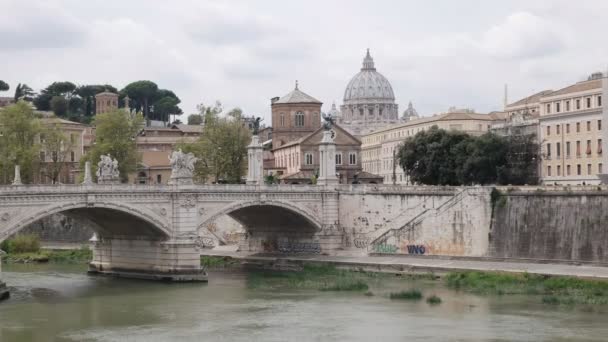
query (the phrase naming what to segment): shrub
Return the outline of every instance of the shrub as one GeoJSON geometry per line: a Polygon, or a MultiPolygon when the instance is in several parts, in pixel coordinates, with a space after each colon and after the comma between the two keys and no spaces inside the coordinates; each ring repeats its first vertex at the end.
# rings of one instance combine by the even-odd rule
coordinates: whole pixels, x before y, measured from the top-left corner
{"type": "Polygon", "coordinates": [[[368,290],[368,285],[364,282],[360,280],[343,279],[339,279],[334,283],[320,288],[321,291],[361,291],[368,290]]]}
{"type": "Polygon", "coordinates": [[[441,298],[435,295],[432,295],[426,299],[427,303],[434,305],[439,304],[442,302],[441,298]]]}
{"type": "Polygon", "coordinates": [[[7,240],[3,242],[0,248],[10,254],[19,253],[34,253],[40,251],[40,240],[38,236],[34,234],[24,234],[22,235],[18,235],[13,238],[7,240]]]}
{"type": "Polygon", "coordinates": [[[412,289],[412,290],[403,291],[390,294],[390,299],[394,299],[413,300],[418,300],[422,299],[422,294],[420,290],[416,289],[412,289]]]}

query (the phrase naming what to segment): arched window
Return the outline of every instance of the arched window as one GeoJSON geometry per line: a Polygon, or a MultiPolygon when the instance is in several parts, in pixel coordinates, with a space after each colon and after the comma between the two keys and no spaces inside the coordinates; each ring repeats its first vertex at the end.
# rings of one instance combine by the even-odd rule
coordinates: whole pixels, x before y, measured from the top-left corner
{"type": "Polygon", "coordinates": [[[297,112],[295,116],[295,126],[298,127],[303,127],[304,125],[304,113],[302,112],[297,112]]]}
{"type": "Polygon", "coordinates": [[[284,127],[285,125],[285,115],[284,113],[280,113],[280,127],[284,127]]]}

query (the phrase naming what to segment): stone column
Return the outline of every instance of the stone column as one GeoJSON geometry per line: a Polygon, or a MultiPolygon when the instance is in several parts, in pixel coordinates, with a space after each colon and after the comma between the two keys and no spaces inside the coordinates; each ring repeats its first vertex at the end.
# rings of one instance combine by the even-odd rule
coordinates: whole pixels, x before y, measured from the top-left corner
{"type": "Polygon", "coordinates": [[[85,168],[84,179],[82,183],[84,185],[92,185],[93,183],[91,173],[91,166],[90,161],[86,161],[88,162],[85,162],[85,168]]]}
{"type": "Polygon", "coordinates": [[[602,156],[601,160],[603,169],[601,174],[598,175],[600,180],[603,184],[608,184],[608,70],[604,73],[604,77],[602,79],[602,86],[603,90],[602,95],[602,145],[602,156]]]}
{"type": "Polygon", "coordinates": [[[323,137],[321,142],[319,146],[319,160],[320,164],[319,177],[317,181],[317,185],[329,185],[338,184],[338,179],[336,175],[336,166],[335,161],[336,147],[334,142],[331,137],[331,133],[328,129],[323,132],[323,137]]]}
{"type": "Polygon", "coordinates": [[[12,185],[17,186],[22,185],[22,183],[20,175],[20,167],[19,165],[15,165],[14,179],[12,183],[12,185]]]}
{"type": "Polygon", "coordinates": [[[259,141],[259,137],[256,135],[254,135],[250,144],[247,148],[248,150],[248,167],[247,184],[255,185],[259,185],[263,184],[263,148],[259,141]]]}

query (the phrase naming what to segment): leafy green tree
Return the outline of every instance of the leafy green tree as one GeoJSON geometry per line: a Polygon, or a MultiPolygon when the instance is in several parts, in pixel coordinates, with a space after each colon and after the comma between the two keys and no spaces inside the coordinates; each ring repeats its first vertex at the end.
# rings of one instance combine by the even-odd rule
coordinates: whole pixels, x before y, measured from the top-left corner
{"type": "Polygon", "coordinates": [[[145,119],[150,119],[150,106],[152,102],[158,91],[158,87],[156,83],[147,80],[143,80],[130,83],[124,88],[121,91],[122,94],[127,95],[134,100],[134,106],[137,111],[143,111],[145,119]]]}
{"type": "MultiPolygon", "coordinates": [[[[54,97],[62,97],[69,101],[69,99],[73,96],[76,89],[76,85],[71,82],[66,81],[62,82],[54,82],[41,91],[39,95],[34,98],[33,102],[37,109],[47,111],[52,109],[52,101],[54,97]]],[[[67,116],[67,109],[65,113],[63,116],[67,116]]]]}
{"type": "Polygon", "coordinates": [[[41,142],[41,148],[45,153],[46,161],[42,167],[44,176],[50,180],[52,184],[56,184],[59,180],[60,175],[67,165],[69,156],[71,155],[73,145],[70,138],[64,134],[59,124],[57,123],[50,123],[42,129],[41,136],[45,137],[41,142]]]}
{"type": "Polygon", "coordinates": [[[242,125],[241,109],[234,109],[225,115],[221,115],[221,106],[218,101],[214,107],[199,106],[199,110],[205,114],[205,127],[203,133],[197,142],[188,144],[184,143],[177,146],[187,152],[193,152],[199,159],[196,165],[195,175],[198,182],[217,182],[240,183],[246,168],[247,145],[251,138],[249,130],[242,125]]]}
{"type": "Polygon", "coordinates": [[[66,117],[68,112],[68,102],[64,97],[60,96],[53,96],[50,103],[51,108],[55,115],[59,117],[66,117]]]}
{"type": "Polygon", "coordinates": [[[1,80],[0,81],[0,91],[7,91],[11,88],[10,87],[5,81],[1,80]]]}
{"type": "Polygon", "coordinates": [[[420,132],[413,137],[409,138],[400,146],[398,154],[399,164],[414,183],[434,185],[505,184],[535,184],[538,177],[535,173],[538,147],[534,142],[534,137],[510,138],[500,137],[490,132],[477,138],[461,132],[440,130],[435,126],[428,130],[420,132]]]}
{"type": "Polygon", "coordinates": [[[96,172],[98,163],[101,155],[109,154],[118,161],[120,174],[123,181],[128,180],[128,175],[136,170],[140,157],[137,151],[136,144],[136,138],[143,126],[143,118],[141,114],[131,115],[121,110],[117,110],[107,113],[103,113],[96,116],[93,122],[96,134],[94,145],[81,160],[81,169],[86,161],[91,161],[92,171],[96,172]]]}
{"type": "Polygon", "coordinates": [[[20,100],[26,101],[29,102],[33,101],[36,94],[35,93],[32,88],[27,85],[28,84],[23,84],[19,83],[15,90],[15,93],[14,98],[16,102],[20,100]]]}
{"type": "Polygon", "coordinates": [[[192,114],[188,116],[187,120],[188,125],[201,125],[203,122],[203,116],[202,116],[199,114],[192,114]]]}
{"type": "Polygon", "coordinates": [[[0,129],[2,134],[0,134],[0,170],[1,174],[0,181],[5,184],[10,183],[14,175],[14,165],[20,165],[21,169],[21,175],[23,183],[31,183],[35,172],[37,171],[39,162],[39,135],[41,131],[40,121],[35,115],[31,107],[22,100],[17,103],[7,107],[0,111],[0,129]]]}

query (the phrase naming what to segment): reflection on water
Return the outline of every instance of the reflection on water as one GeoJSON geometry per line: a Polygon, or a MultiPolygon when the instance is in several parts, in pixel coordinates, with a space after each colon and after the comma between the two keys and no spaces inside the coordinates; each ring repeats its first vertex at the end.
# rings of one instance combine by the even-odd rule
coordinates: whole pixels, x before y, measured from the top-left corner
{"type": "Polygon", "coordinates": [[[337,293],[308,290],[270,291],[247,288],[247,273],[210,273],[209,284],[174,284],[87,276],[83,266],[35,265],[12,265],[4,269],[3,278],[11,288],[12,299],[0,304],[0,341],[234,341],[372,341],[376,340],[473,341],[605,341],[608,331],[607,307],[558,307],[541,304],[538,297],[524,296],[483,297],[454,292],[436,283],[420,282],[397,278],[369,283],[376,296],[368,297],[360,293],[337,293]],[[392,301],[387,298],[388,292],[420,287],[425,295],[438,294],[443,300],[442,305],[432,306],[423,301],[414,302],[392,301]]]}

